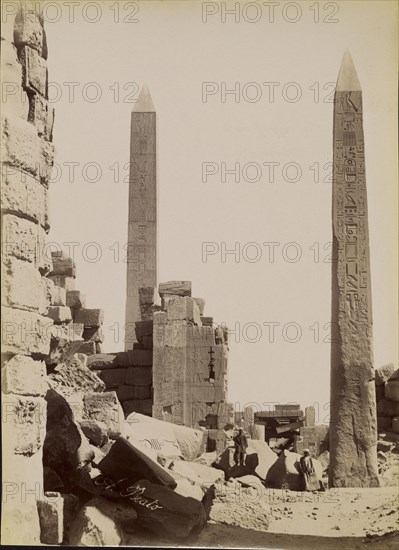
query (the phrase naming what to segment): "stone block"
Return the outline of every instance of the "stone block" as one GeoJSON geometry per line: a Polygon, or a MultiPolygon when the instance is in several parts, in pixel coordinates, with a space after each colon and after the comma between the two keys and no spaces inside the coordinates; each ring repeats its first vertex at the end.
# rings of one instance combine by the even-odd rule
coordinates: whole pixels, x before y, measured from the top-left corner
{"type": "Polygon", "coordinates": [[[202,298],[194,298],[195,301],[198,307],[201,318],[202,317],[204,313],[204,310],[206,301],[202,298]]]}
{"type": "Polygon", "coordinates": [[[386,382],[384,387],[385,397],[393,401],[399,402],[399,380],[388,380],[390,381],[386,382]]]}
{"type": "Polygon", "coordinates": [[[105,385],[108,390],[117,388],[121,385],[126,384],[126,374],[129,369],[123,368],[115,368],[113,369],[106,369],[97,371],[99,378],[103,381],[105,385]]]}
{"type": "Polygon", "coordinates": [[[44,275],[48,273],[51,268],[52,263],[45,246],[46,234],[43,228],[39,225],[28,220],[20,218],[10,214],[5,214],[3,217],[2,233],[3,255],[4,262],[8,262],[11,257],[31,263],[44,275]]]}
{"type": "MultiPolygon", "coordinates": [[[[69,277],[76,277],[76,266],[74,261],[70,257],[66,256],[63,252],[59,251],[53,251],[51,254],[52,258],[53,268],[50,275],[59,275],[69,277]]],[[[74,305],[69,307],[75,307],[74,305]]]]}
{"type": "Polygon", "coordinates": [[[162,298],[165,295],[188,296],[191,296],[191,281],[168,281],[170,282],[160,283],[159,286],[159,294],[162,298]]]}
{"type": "Polygon", "coordinates": [[[154,304],[155,288],[151,287],[141,287],[138,289],[139,293],[139,304],[142,305],[150,305],[154,304]]]}
{"type": "Polygon", "coordinates": [[[142,338],[144,348],[147,349],[152,350],[153,348],[153,337],[151,336],[144,336],[143,339],[142,338]]]}
{"type": "Polygon", "coordinates": [[[124,383],[128,385],[139,386],[148,386],[152,385],[152,367],[131,367],[126,370],[125,379],[124,383]]]}
{"type": "Polygon", "coordinates": [[[384,398],[377,403],[377,410],[378,416],[385,416],[392,417],[399,416],[399,403],[398,401],[394,401],[384,398]]]}
{"type": "Polygon", "coordinates": [[[122,405],[125,416],[127,416],[134,412],[150,416],[152,415],[152,407],[153,403],[151,399],[145,400],[133,400],[123,401],[122,405]]]}
{"type": "Polygon", "coordinates": [[[54,322],[48,318],[32,312],[4,307],[2,307],[2,352],[6,353],[28,355],[34,354],[43,355],[48,355],[50,348],[51,328],[54,322]]]}
{"type": "Polygon", "coordinates": [[[151,350],[132,350],[132,351],[129,355],[130,365],[141,366],[151,366],[152,364],[152,358],[153,354],[151,350]]]}
{"type": "Polygon", "coordinates": [[[19,48],[25,46],[29,46],[38,52],[39,55],[42,55],[43,47],[43,27],[38,17],[37,13],[26,11],[28,10],[20,9],[16,16],[14,26],[14,44],[19,48]]]}
{"type": "Polygon", "coordinates": [[[79,353],[85,354],[88,356],[94,355],[97,353],[96,342],[92,341],[88,341],[86,342],[82,342],[81,346],[79,348],[79,353]]]}
{"type": "Polygon", "coordinates": [[[42,139],[38,136],[36,128],[27,121],[16,117],[9,118],[2,115],[2,146],[3,154],[2,158],[3,162],[32,175],[39,179],[42,183],[47,185],[49,181],[54,163],[54,148],[53,144],[42,139]]]}
{"type": "Polygon", "coordinates": [[[53,320],[55,324],[69,323],[72,322],[72,317],[70,308],[66,306],[49,306],[47,314],[49,318],[53,320]]]}
{"type": "Polygon", "coordinates": [[[82,335],[83,333],[83,325],[78,323],[71,323],[66,324],[62,324],[54,325],[51,330],[52,340],[52,348],[57,345],[56,341],[65,340],[69,342],[83,341],[82,335]]]}
{"type": "Polygon", "coordinates": [[[11,393],[28,396],[44,396],[47,390],[46,369],[45,363],[41,361],[37,361],[28,356],[20,355],[15,355],[10,360],[6,361],[2,369],[2,391],[5,393],[11,393]]]}
{"type": "Polygon", "coordinates": [[[23,78],[22,82],[25,89],[29,92],[33,93],[37,92],[47,99],[47,63],[36,50],[28,46],[24,46],[19,52],[19,57],[23,70],[22,72],[23,78]]]}
{"type": "Polygon", "coordinates": [[[96,354],[88,357],[87,365],[91,370],[95,370],[112,369],[117,367],[121,364],[118,361],[118,354],[96,354]]]}
{"type": "Polygon", "coordinates": [[[31,455],[39,451],[43,444],[45,436],[46,426],[46,403],[43,398],[34,396],[19,396],[12,394],[6,394],[2,400],[2,427],[4,438],[4,448],[11,447],[13,454],[31,455]]]}
{"type": "Polygon", "coordinates": [[[393,417],[392,420],[392,432],[396,434],[399,434],[399,417],[393,417]]]}
{"type": "Polygon", "coordinates": [[[117,388],[116,392],[118,397],[121,402],[133,400],[146,400],[151,398],[151,386],[138,386],[122,385],[117,388]]]}
{"type": "Polygon", "coordinates": [[[1,45],[1,70],[3,87],[2,92],[3,99],[2,106],[2,114],[12,117],[19,117],[25,120],[28,118],[29,104],[28,96],[22,87],[22,67],[18,59],[15,47],[9,42],[2,40],[1,45]]]}
{"type": "Polygon", "coordinates": [[[39,136],[48,141],[52,141],[55,116],[55,111],[52,105],[44,98],[38,94],[30,94],[29,101],[28,121],[36,127],[39,136]]]}
{"type": "Polygon", "coordinates": [[[143,337],[146,336],[152,336],[153,332],[153,321],[149,320],[145,321],[139,321],[135,323],[135,327],[136,337],[138,341],[142,343],[143,337]]]}
{"type": "Polygon", "coordinates": [[[182,297],[178,296],[168,302],[167,311],[167,315],[168,321],[181,320],[185,320],[193,323],[200,326],[203,325],[201,321],[198,307],[194,299],[189,297],[182,297]]]}
{"type": "Polygon", "coordinates": [[[307,427],[311,428],[315,426],[315,410],[314,406],[310,406],[305,408],[305,427],[307,427]]]}
{"type": "Polygon", "coordinates": [[[82,393],[93,392],[101,392],[105,390],[105,385],[101,379],[86,366],[86,359],[83,359],[83,355],[77,354],[66,363],[60,363],[48,377],[48,382],[51,388],[64,395],[70,395],[78,392],[82,393]]]}
{"type": "Polygon", "coordinates": [[[75,284],[75,278],[64,276],[60,276],[57,275],[53,276],[49,276],[49,278],[53,281],[55,285],[60,286],[66,290],[66,292],[73,290],[74,290],[75,284]]]}
{"type": "Polygon", "coordinates": [[[207,317],[201,316],[201,321],[203,326],[207,326],[212,327],[213,325],[213,317],[207,317]]]}
{"type": "Polygon", "coordinates": [[[77,310],[74,321],[78,323],[83,323],[85,328],[99,327],[103,324],[104,318],[104,313],[102,309],[90,309],[82,308],[77,310]]]}
{"type": "Polygon", "coordinates": [[[37,504],[40,522],[41,534],[40,539],[42,543],[57,545],[62,543],[64,538],[64,523],[63,512],[64,504],[60,493],[49,493],[49,496],[43,498],[38,500],[37,504]]]}
{"type": "Polygon", "coordinates": [[[5,212],[28,218],[38,223],[47,231],[49,230],[48,197],[48,192],[45,186],[32,176],[11,166],[3,165],[2,170],[2,210],[5,212]]]}
{"type": "Polygon", "coordinates": [[[132,350],[129,350],[125,352],[117,352],[115,355],[115,360],[119,367],[128,367],[131,363],[131,356],[132,350]]]}
{"type": "Polygon", "coordinates": [[[41,276],[33,264],[11,257],[3,264],[2,275],[2,304],[6,306],[25,310],[34,311],[41,314],[46,315],[51,302],[52,290],[52,282],[41,276]]]}
{"type": "Polygon", "coordinates": [[[40,545],[40,526],[36,503],[34,502],[21,502],[19,499],[19,502],[10,504],[9,503],[3,504],[2,509],[1,534],[2,546],[23,546],[32,547],[40,545]]]}
{"type": "Polygon", "coordinates": [[[88,328],[85,328],[83,332],[83,339],[87,341],[92,341],[98,343],[102,343],[104,340],[104,335],[102,329],[97,327],[92,327],[88,328]]]}
{"type": "Polygon", "coordinates": [[[59,286],[53,284],[51,299],[51,305],[54,306],[66,306],[66,290],[63,288],[59,286]]]}
{"type": "Polygon", "coordinates": [[[100,354],[104,352],[102,345],[100,342],[96,342],[96,354],[100,354]]]}
{"type": "Polygon", "coordinates": [[[90,443],[96,445],[97,447],[101,447],[108,441],[109,427],[103,422],[98,421],[94,420],[83,420],[79,422],[82,431],[88,439],[90,443]]]}
{"type": "Polygon", "coordinates": [[[378,369],[375,370],[375,382],[376,386],[378,386],[382,385],[389,380],[389,379],[395,371],[395,367],[393,363],[389,363],[389,364],[384,365],[378,369]]]}
{"type": "Polygon", "coordinates": [[[113,390],[112,392],[96,393],[89,393],[84,396],[84,404],[83,419],[91,419],[103,422],[113,431],[118,431],[123,434],[123,429],[124,415],[116,393],[113,390]]]}

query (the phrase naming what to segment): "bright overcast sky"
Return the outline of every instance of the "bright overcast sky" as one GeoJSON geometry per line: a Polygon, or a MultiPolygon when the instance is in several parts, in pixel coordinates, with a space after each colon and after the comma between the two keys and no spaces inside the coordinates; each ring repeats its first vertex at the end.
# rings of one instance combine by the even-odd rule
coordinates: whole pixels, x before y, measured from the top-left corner
{"type": "Polygon", "coordinates": [[[235,15],[224,12],[235,7],[235,2],[118,2],[82,2],[72,10],[71,2],[45,2],[50,90],[56,109],[54,139],[57,150],[55,180],[51,187],[52,243],[76,242],[77,288],[86,293],[88,306],[105,309],[105,351],[122,351],[125,298],[124,246],[126,242],[130,114],[138,87],[145,81],[149,86],[158,117],[159,221],[159,280],[192,279],[194,296],[206,298],[206,313],[236,332],[230,335],[229,399],[241,404],[297,401],[304,406],[319,403],[321,422],[328,420],[329,384],[329,344],[330,298],[331,184],[333,91],[344,49],[350,48],[363,91],[373,301],[375,366],[397,360],[396,230],[397,198],[396,159],[396,123],[397,23],[396,2],[240,2],[235,15]],[[237,175],[225,173],[236,168],[237,175]],[[223,254],[235,248],[236,254],[223,254]]]}

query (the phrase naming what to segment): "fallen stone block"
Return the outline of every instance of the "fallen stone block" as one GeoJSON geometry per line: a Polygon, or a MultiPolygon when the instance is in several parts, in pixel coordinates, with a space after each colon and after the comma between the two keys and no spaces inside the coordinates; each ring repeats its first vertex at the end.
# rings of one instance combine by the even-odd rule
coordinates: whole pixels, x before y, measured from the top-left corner
{"type": "MultiPolygon", "coordinates": [[[[300,469],[299,462],[301,455],[284,450],[279,456],[276,462],[272,465],[267,474],[265,482],[267,487],[276,488],[284,488],[295,491],[299,491],[304,490],[304,479],[300,469]]],[[[319,482],[322,481],[323,468],[320,462],[316,459],[312,457],[313,466],[319,482]]]]}
{"type": "Polygon", "coordinates": [[[224,482],[225,478],[223,471],[219,470],[215,468],[206,466],[197,462],[191,462],[180,460],[174,460],[169,469],[173,470],[173,471],[195,483],[209,487],[211,485],[220,482],[224,482]]]}
{"type": "Polygon", "coordinates": [[[181,478],[176,480],[176,487],[174,491],[181,496],[194,498],[195,500],[202,501],[203,497],[204,497],[204,493],[200,485],[192,482],[185,478],[181,478]]]}
{"type": "Polygon", "coordinates": [[[247,487],[253,487],[258,489],[261,491],[263,487],[262,481],[259,477],[252,475],[248,475],[244,476],[235,478],[237,482],[239,482],[242,486],[247,487]]]}
{"type": "Polygon", "coordinates": [[[126,540],[123,527],[125,522],[132,522],[137,519],[137,514],[133,507],[121,502],[112,502],[101,497],[98,497],[89,501],[79,512],[71,524],[69,535],[69,543],[73,546],[122,546],[126,544],[126,540]]]}
{"type": "Polygon", "coordinates": [[[81,346],[79,348],[79,353],[85,354],[88,356],[95,355],[97,352],[96,342],[92,341],[88,341],[86,342],[82,342],[81,346]]]}
{"type": "Polygon", "coordinates": [[[66,290],[63,288],[59,286],[55,285],[53,285],[51,299],[51,305],[54,306],[66,306],[66,290]]]}
{"type": "Polygon", "coordinates": [[[153,402],[151,398],[146,400],[133,400],[123,401],[122,405],[125,416],[128,416],[133,413],[136,412],[140,414],[151,416],[152,414],[152,410],[153,402]]]}
{"type": "Polygon", "coordinates": [[[126,382],[126,374],[128,369],[124,368],[116,368],[112,369],[107,369],[95,371],[99,378],[103,381],[105,385],[108,390],[117,389],[120,385],[124,385],[126,382]]]}
{"type": "Polygon", "coordinates": [[[159,294],[161,297],[165,295],[187,296],[191,296],[191,281],[168,281],[170,282],[160,283],[159,286],[159,294]]]}
{"type": "Polygon", "coordinates": [[[393,450],[395,446],[395,443],[390,441],[380,440],[378,440],[377,445],[377,451],[380,451],[385,453],[393,450]]]}
{"type": "Polygon", "coordinates": [[[66,290],[66,292],[73,290],[74,290],[75,284],[75,278],[66,276],[58,275],[52,275],[48,277],[53,281],[55,285],[60,286],[66,290]]]}
{"type": "Polygon", "coordinates": [[[135,442],[148,449],[156,452],[160,452],[164,457],[177,457],[181,456],[181,450],[174,432],[174,428],[173,424],[165,422],[137,413],[133,413],[126,417],[125,428],[126,436],[129,441],[135,442]]]}
{"type": "Polygon", "coordinates": [[[83,323],[85,328],[99,327],[103,324],[104,318],[104,314],[103,310],[99,309],[90,309],[82,308],[76,310],[76,312],[74,321],[78,323],[83,323]]]}
{"type": "Polygon", "coordinates": [[[69,290],[66,294],[66,302],[69,307],[77,309],[80,308],[85,308],[86,300],[86,298],[84,294],[77,290],[69,290]]]}
{"type": "Polygon", "coordinates": [[[61,251],[54,251],[51,253],[52,257],[53,268],[50,275],[55,275],[71,277],[76,278],[76,266],[75,262],[61,251]]]}
{"type": "Polygon", "coordinates": [[[150,399],[151,395],[151,386],[134,386],[122,385],[117,388],[116,392],[118,397],[121,402],[132,400],[145,400],[150,399]]]}
{"type": "Polygon", "coordinates": [[[108,441],[109,427],[103,422],[92,420],[83,420],[78,423],[89,442],[99,447],[101,447],[108,441]]]}
{"type": "Polygon", "coordinates": [[[155,288],[151,287],[140,287],[139,290],[139,304],[142,305],[150,305],[154,304],[155,288]]]}
{"type": "Polygon", "coordinates": [[[84,419],[91,419],[103,422],[113,431],[118,432],[124,435],[124,414],[120,403],[115,392],[111,391],[112,392],[96,393],[89,393],[84,396],[84,409],[83,413],[84,419]]]}
{"type": "Polygon", "coordinates": [[[384,398],[377,403],[377,412],[378,416],[388,416],[390,417],[399,416],[399,403],[398,401],[394,401],[384,398]]]}
{"type": "Polygon", "coordinates": [[[398,402],[399,400],[399,378],[398,380],[392,379],[385,383],[384,388],[385,394],[385,398],[398,402]]]}
{"type": "Polygon", "coordinates": [[[389,379],[395,371],[395,368],[393,363],[389,363],[375,370],[375,382],[376,386],[382,385],[389,380],[389,379]]]}
{"type": "Polygon", "coordinates": [[[5,362],[2,371],[2,390],[5,394],[10,393],[22,395],[45,396],[47,389],[47,376],[45,363],[42,361],[37,361],[28,356],[20,355],[15,355],[9,360],[5,362]]]}
{"type": "Polygon", "coordinates": [[[150,386],[152,383],[152,367],[131,367],[125,370],[125,381],[120,383],[123,384],[138,386],[150,386]]]}
{"type": "Polygon", "coordinates": [[[80,346],[83,341],[79,336],[79,326],[72,323],[67,324],[69,325],[53,325],[50,331],[51,337],[49,354],[46,356],[45,360],[48,365],[58,364],[63,362],[67,362],[75,353],[77,353],[80,346]]]}
{"type": "Polygon", "coordinates": [[[326,450],[317,457],[317,460],[321,463],[323,470],[323,472],[327,471],[329,466],[330,460],[330,455],[329,451],[326,450]]]}
{"type": "Polygon", "coordinates": [[[103,381],[87,367],[81,357],[75,356],[65,363],[61,363],[55,368],[53,373],[48,376],[48,383],[53,389],[65,395],[70,395],[80,391],[83,395],[89,392],[101,392],[105,391],[106,387],[103,381]]]}
{"type": "Polygon", "coordinates": [[[97,343],[100,342],[101,344],[104,340],[104,337],[103,332],[101,328],[93,327],[89,328],[85,328],[83,332],[83,339],[87,341],[93,341],[97,343]]]}
{"type": "Polygon", "coordinates": [[[32,312],[2,307],[2,352],[5,353],[27,355],[35,354],[44,356],[48,355],[50,348],[51,328],[54,322],[48,318],[32,312]]]}
{"type": "Polygon", "coordinates": [[[248,439],[248,444],[247,453],[248,463],[251,459],[251,455],[256,454],[258,463],[254,471],[263,481],[266,477],[268,472],[271,467],[277,460],[277,455],[270,448],[266,441],[262,441],[258,440],[248,439]]]}
{"type": "Polygon", "coordinates": [[[38,500],[37,504],[39,516],[41,533],[40,539],[43,544],[56,545],[60,544],[65,540],[71,519],[77,514],[79,506],[79,500],[77,496],[71,494],[63,495],[57,492],[47,492],[42,499],[38,500]]]}
{"type": "Polygon", "coordinates": [[[152,351],[142,349],[144,350],[132,350],[129,354],[130,365],[139,366],[152,366],[153,356],[153,355],[152,351]]]}
{"type": "Polygon", "coordinates": [[[121,366],[118,360],[118,355],[112,354],[96,354],[88,357],[87,365],[91,370],[95,370],[112,369],[121,366]]]}
{"type": "Polygon", "coordinates": [[[65,306],[50,306],[48,309],[47,316],[54,321],[55,324],[69,323],[72,322],[72,317],[70,308],[65,306]]]}
{"type": "MultiPolygon", "coordinates": [[[[98,465],[101,461],[106,455],[101,449],[94,445],[91,445],[91,449],[92,449],[94,454],[94,458],[92,460],[92,464],[97,467],[98,465]]],[[[101,447],[104,448],[106,446],[109,440],[107,438],[107,443],[106,443],[101,447]]]]}
{"type": "Polygon", "coordinates": [[[201,453],[204,448],[204,432],[200,430],[174,424],[171,424],[173,432],[181,451],[183,458],[188,461],[194,461],[201,453]]]}

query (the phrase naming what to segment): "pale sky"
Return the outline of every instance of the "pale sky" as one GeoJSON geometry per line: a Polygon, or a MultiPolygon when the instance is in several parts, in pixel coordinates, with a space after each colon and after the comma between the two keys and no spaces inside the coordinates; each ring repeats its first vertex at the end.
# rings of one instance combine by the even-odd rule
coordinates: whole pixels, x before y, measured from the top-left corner
{"type": "Polygon", "coordinates": [[[328,421],[330,350],[328,324],[330,320],[331,165],[332,157],[333,91],[345,47],[351,51],[363,91],[366,173],[368,192],[374,331],[375,367],[397,360],[397,212],[396,137],[397,15],[396,2],[274,2],[274,13],[269,2],[241,2],[235,16],[223,12],[235,6],[235,2],[119,2],[119,14],[115,2],[81,3],[73,9],[68,3],[45,2],[50,92],[56,111],[54,135],[57,167],[50,190],[52,222],[49,238],[68,253],[68,242],[75,242],[74,255],[77,266],[76,288],[87,294],[87,305],[105,310],[105,352],[123,351],[126,264],[124,260],[127,226],[130,113],[140,85],[147,81],[158,116],[159,280],[191,279],[194,296],[206,298],[205,313],[237,332],[230,335],[229,374],[229,400],[241,406],[251,402],[259,410],[274,402],[297,402],[318,407],[318,422],[328,421]],[[238,167],[237,179],[223,173],[238,167]],[[71,163],[77,163],[69,181],[71,163]],[[223,252],[236,248],[237,256],[223,252]],[[214,252],[203,257],[204,249],[214,252]]]}

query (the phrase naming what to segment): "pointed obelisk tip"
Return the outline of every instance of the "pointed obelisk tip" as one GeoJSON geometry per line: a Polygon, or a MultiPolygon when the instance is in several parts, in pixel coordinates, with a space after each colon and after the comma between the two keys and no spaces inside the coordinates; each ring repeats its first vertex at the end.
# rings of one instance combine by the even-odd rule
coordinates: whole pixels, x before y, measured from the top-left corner
{"type": "Polygon", "coordinates": [[[350,53],[348,49],[346,49],[341,64],[337,81],[336,91],[361,91],[361,87],[353,61],[350,53]]]}
{"type": "Polygon", "coordinates": [[[144,84],[141,88],[139,93],[138,102],[133,104],[132,112],[155,112],[155,109],[147,84],[144,84]]]}

